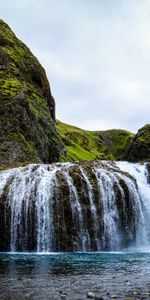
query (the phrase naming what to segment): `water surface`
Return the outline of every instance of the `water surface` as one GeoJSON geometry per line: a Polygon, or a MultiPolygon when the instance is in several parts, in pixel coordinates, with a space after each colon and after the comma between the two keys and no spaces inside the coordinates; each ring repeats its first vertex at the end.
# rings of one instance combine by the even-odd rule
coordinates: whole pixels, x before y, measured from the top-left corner
{"type": "Polygon", "coordinates": [[[52,254],[2,253],[0,255],[0,299],[19,299],[48,299],[57,300],[61,299],[74,300],[82,300],[87,299],[87,294],[89,291],[101,296],[105,299],[150,299],[150,252],[108,252],[110,253],[103,252],[99,253],[62,253],[52,254]]]}

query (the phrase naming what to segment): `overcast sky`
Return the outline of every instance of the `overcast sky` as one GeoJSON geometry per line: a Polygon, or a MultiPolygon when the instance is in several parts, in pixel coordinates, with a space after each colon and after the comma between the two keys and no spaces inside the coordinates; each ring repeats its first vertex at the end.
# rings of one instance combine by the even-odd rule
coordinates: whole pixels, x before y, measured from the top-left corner
{"type": "Polygon", "coordinates": [[[51,85],[51,90],[56,102],[56,115],[59,120],[90,130],[98,130],[114,128],[122,128],[135,132],[146,123],[150,123],[150,0],[21,0],[0,0],[0,7],[1,18],[9,24],[19,38],[27,44],[45,68],[51,85]]]}

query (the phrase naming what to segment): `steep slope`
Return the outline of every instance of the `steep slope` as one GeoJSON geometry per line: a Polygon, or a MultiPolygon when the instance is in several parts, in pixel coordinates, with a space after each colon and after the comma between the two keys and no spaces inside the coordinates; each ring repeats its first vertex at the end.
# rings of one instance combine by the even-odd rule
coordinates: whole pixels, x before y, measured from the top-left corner
{"type": "Polygon", "coordinates": [[[62,144],[55,130],[55,103],[50,91],[49,83],[47,79],[46,74],[43,68],[35,57],[26,46],[14,34],[7,24],[0,20],[0,165],[5,165],[16,164],[22,162],[43,162],[48,163],[58,161],[60,153],[63,149],[62,144]]]}
{"type": "Polygon", "coordinates": [[[79,128],[63,123],[57,120],[56,124],[58,132],[66,147],[67,153],[66,157],[62,157],[62,160],[68,160],[72,161],[81,160],[109,159],[113,159],[116,160],[120,158],[127,149],[134,137],[132,133],[124,130],[118,129],[109,130],[105,131],[91,131],[83,130],[79,128]]]}
{"type": "Polygon", "coordinates": [[[133,140],[125,154],[124,154],[122,158],[126,160],[134,162],[145,161],[150,161],[150,124],[145,125],[145,126],[138,130],[138,132],[135,136],[133,140]]]}

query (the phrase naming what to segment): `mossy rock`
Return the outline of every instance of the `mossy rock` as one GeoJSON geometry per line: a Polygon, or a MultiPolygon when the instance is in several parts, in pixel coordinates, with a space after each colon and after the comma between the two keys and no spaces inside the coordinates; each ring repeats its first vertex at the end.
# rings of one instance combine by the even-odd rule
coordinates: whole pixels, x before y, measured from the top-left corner
{"type": "Polygon", "coordinates": [[[150,124],[148,124],[138,130],[138,132],[135,136],[132,142],[125,153],[122,158],[129,161],[134,162],[139,162],[150,161],[150,124]]]}
{"type": "Polygon", "coordinates": [[[30,51],[27,46],[18,39],[6,23],[0,20],[0,165],[5,165],[16,164],[24,162],[43,162],[48,163],[58,161],[60,154],[63,155],[63,145],[55,129],[55,101],[51,94],[49,83],[47,79],[45,71],[36,58],[30,51]]]}

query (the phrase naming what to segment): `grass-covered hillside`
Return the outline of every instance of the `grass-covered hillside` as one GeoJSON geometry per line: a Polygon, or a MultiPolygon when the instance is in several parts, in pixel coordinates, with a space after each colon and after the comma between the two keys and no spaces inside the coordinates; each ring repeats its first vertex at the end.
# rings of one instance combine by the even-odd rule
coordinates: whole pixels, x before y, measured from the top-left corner
{"type": "Polygon", "coordinates": [[[125,153],[127,149],[134,137],[134,134],[126,130],[116,129],[104,131],[93,131],[83,130],[77,127],[66,124],[61,122],[57,120],[56,124],[58,132],[66,147],[67,151],[66,156],[62,156],[62,160],[67,161],[67,160],[72,161],[90,160],[101,159],[108,159],[117,160],[125,153]]]}

